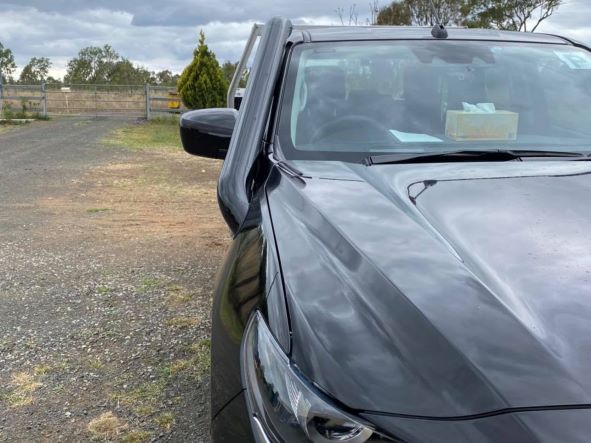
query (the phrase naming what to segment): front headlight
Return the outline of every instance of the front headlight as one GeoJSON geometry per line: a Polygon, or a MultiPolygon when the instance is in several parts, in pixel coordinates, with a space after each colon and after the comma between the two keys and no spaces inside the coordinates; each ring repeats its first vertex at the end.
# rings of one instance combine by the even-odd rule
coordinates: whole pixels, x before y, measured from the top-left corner
{"type": "Polygon", "coordinates": [[[349,443],[378,442],[393,442],[374,432],[372,428],[331,405],[330,400],[315,389],[293,367],[272,335],[260,313],[256,312],[248,323],[242,350],[242,371],[245,384],[247,388],[249,406],[256,419],[255,425],[261,424],[266,434],[273,440],[279,442],[309,442],[320,443],[343,442],[349,443]]]}

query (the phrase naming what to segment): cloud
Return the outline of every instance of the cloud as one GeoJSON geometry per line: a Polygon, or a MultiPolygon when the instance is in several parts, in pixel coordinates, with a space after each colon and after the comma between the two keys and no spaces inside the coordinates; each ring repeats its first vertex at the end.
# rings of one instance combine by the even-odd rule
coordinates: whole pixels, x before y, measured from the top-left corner
{"type": "Polygon", "coordinates": [[[589,20],[591,17],[591,3],[587,0],[567,0],[552,16],[541,24],[537,31],[547,33],[560,35],[578,40],[586,44],[591,45],[591,27],[589,20]]]}
{"type": "MultiPolygon", "coordinates": [[[[241,0],[214,1],[208,0],[102,0],[98,2],[86,0],[0,0],[0,5],[6,5],[12,8],[25,7],[30,7],[42,12],[66,15],[95,8],[99,5],[102,9],[124,12],[132,16],[131,25],[138,26],[193,27],[206,25],[212,22],[234,22],[263,21],[273,16],[283,16],[291,18],[304,17],[312,17],[332,15],[336,18],[335,10],[340,7],[349,7],[340,0],[301,0],[297,1],[241,0]]],[[[360,15],[365,16],[369,11],[369,5],[357,8],[360,15]]]]}
{"type": "MultiPolygon", "coordinates": [[[[32,56],[47,56],[54,64],[51,75],[64,75],[67,60],[75,56],[81,48],[92,45],[110,44],[123,56],[152,70],[169,69],[179,73],[190,60],[200,29],[205,32],[208,44],[220,60],[238,60],[253,23],[264,22],[267,18],[277,15],[291,18],[296,22],[314,24],[339,24],[336,8],[343,7],[348,17],[348,7],[356,2],[339,0],[302,0],[298,1],[240,0],[211,1],[207,0],[103,0],[99,2],[87,0],[0,0],[0,42],[13,50],[18,66],[23,67],[32,56]]],[[[591,3],[587,0],[566,0],[564,5],[538,29],[543,32],[564,34],[591,44],[591,28],[588,23],[591,12],[591,3]]],[[[369,6],[358,5],[357,9],[362,22],[369,14],[369,6]]]]}

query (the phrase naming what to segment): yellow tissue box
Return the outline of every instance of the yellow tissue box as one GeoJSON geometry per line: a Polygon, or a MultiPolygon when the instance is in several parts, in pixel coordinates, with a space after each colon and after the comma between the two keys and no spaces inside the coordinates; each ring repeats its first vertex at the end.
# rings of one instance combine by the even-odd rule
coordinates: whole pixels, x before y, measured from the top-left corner
{"type": "Polygon", "coordinates": [[[472,141],[477,140],[481,141],[506,140],[515,140],[517,136],[519,115],[520,114],[509,111],[498,110],[493,113],[477,112],[471,112],[452,110],[448,110],[446,118],[446,136],[457,141],[472,141]]]}

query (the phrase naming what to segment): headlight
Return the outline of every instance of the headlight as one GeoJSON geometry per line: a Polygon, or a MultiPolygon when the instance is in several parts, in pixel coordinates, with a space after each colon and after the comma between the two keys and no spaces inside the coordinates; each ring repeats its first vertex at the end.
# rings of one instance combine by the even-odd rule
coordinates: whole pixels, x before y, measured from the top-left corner
{"type": "Polygon", "coordinates": [[[305,381],[295,368],[291,366],[287,357],[276,342],[260,313],[256,312],[248,324],[242,351],[242,373],[247,390],[249,407],[256,418],[255,423],[257,427],[260,423],[266,433],[272,440],[280,442],[310,442],[319,443],[342,442],[350,443],[377,442],[393,442],[374,432],[372,428],[331,405],[329,400],[305,381]]]}

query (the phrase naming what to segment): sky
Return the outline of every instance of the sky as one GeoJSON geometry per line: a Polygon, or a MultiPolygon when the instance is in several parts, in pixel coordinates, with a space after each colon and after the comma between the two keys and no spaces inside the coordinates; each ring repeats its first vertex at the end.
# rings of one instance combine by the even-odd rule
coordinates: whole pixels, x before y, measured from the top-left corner
{"type": "MultiPolygon", "coordinates": [[[[343,8],[347,20],[349,8],[356,2],[350,0],[90,0],[0,0],[0,42],[13,51],[18,67],[22,68],[31,57],[49,57],[53,64],[50,74],[55,77],[63,77],[68,60],[76,55],[82,47],[109,44],[122,55],[135,63],[156,71],[167,69],[179,73],[189,62],[197,42],[199,29],[206,33],[206,42],[220,60],[238,61],[253,23],[260,23],[273,16],[287,17],[296,23],[321,24],[341,24],[336,9],[343,8]]],[[[558,11],[538,28],[539,32],[556,33],[591,44],[591,0],[565,0],[558,11]]],[[[357,2],[358,21],[363,21],[369,14],[369,2],[357,2]]],[[[379,6],[387,5],[389,1],[381,1],[379,6]]]]}

